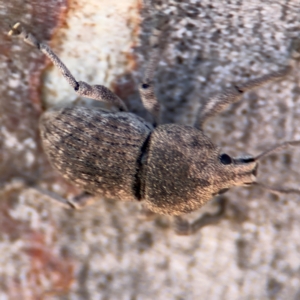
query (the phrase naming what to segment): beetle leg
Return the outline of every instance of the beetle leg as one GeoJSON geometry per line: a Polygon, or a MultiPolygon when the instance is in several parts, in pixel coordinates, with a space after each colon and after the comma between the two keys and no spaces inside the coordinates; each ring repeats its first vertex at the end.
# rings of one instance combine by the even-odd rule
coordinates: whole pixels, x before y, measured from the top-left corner
{"type": "Polygon", "coordinates": [[[154,219],[154,218],[158,215],[149,209],[144,205],[143,205],[140,211],[140,214],[139,218],[144,221],[150,221],[154,219]]]}
{"type": "Polygon", "coordinates": [[[161,106],[157,99],[155,95],[154,88],[154,75],[159,59],[159,52],[158,41],[161,31],[157,29],[155,29],[152,35],[152,49],[150,53],[150,57],[148,59],[145,70],[143,79],[139,86],[139,91],[141,98],[143,104],[146,109],[150,112],[154,119],[154,127],[160,123],[160,118],[161,106]]]}
{"type": "Polygon", "coordinates": [[[107,88],[101,85],[90,85],[84,82],[78,81],[74,78],[72,74],[64,64],[48,45],[45,44],[38,41],[31,33],[27,33],[18,21],[11,29],[8,33],[8,35],[17,35],[21,37],[28,44],[38,49],[42,52],[49,58],[76,93],[82,96],[96,100],[110,103],[118,107],[120,111],[128,111],[127,107],[123,101],[111,91],[107,88]]]}
{"type": "Polygon", "coordinates": [[[209,225],[213,225],[216,224],[222,220],[224,216],[226,205],[226,198],[222,197],[220,198],[219,199],[219,207],[218,211],[214,214],[209,214],[207,213],[192,222],[187,221],[187,220],[180,216],[176,216],[175,218],[174,227],[175,232],[179,235],[189,235],[193,234],[202,228],[209,225]]]}
{"type": "Polygon", "coordinates": [[[222,111],[229,105],[240,100],[244,93],[267,83],[272,81],[281,79],[287,75],[292,69],[290,66],[288,66],[278,71],[270,73],[255,79],[249,81],[242,84],[236,85],[232,87],[227,89],[221,93],[215,95],[208,99],[202,106],[199,111],[197,119],[194,126],[197,128],[202,129],[203,125],[206,121],[210,117],[214,116],[222,111]]]}
{"type": "Polygon", "coordinates": [[[70,200],[66,199],[62,197],[56,193],[43,189],[37,186],[32,186],[34,187],[30,187],[44,196],[46,196],[49,200],[53,200],[56,204],[58,203],[62,206],[69,209],[80,209],[86,206],[91,203],[94,199],[94,196],[86,192],[84,192],[74,197],[70,200]]]}

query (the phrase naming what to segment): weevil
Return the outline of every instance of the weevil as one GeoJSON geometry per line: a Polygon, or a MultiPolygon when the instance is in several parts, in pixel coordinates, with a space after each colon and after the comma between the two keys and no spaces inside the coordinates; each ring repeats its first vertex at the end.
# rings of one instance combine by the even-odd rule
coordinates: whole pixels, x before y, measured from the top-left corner
{"type": "Polygon", "coordinates": [[[224,211],[224,203],[221,203],[220,210],[215,214],[207,214],[193,222],[186,221],[182,216],[198,209],[215,196],[221,194],[235,186],[259,185],[273,192],[300,193],[296,190],[268,187],[256,181],[259,160],[269,154],[290,146],[298,146],[300,141],[289,141],[275,146],[257,156],[232,157],[225,153],[204,134],[203,127],[206,121],[222,111],[229,105],[241,99],[244,93],[273,80],[280,80],[290,72],[290,66],[239,85],[233,86],[207,100],[201,107],[194,127],[175,124],[160,124],[160,115],[161,107],[154,93],[154,71],[159,57],[159,47],[153,47],[144,77],[139,87],[140,94],[143,105],[153,117],[152,123],[128,111],[124,102],[109,89],[101,85],[91,85],[75,79],[69,70],[49,46],[38,41],[31,33],[27,33],[20,23],[16,23],[8,33],[10,35],[19,35],[25,42],[41,51],[50,59],[77,94],[86,97],[112,104],[118,108],[117,112],[94,109],[81,106],[69,106],[49,109],[42,114],[39,125],[43,147],[51,164],[64,177],[85,191],[82,195],[71,200],[65,200],[56,195],[54,198],[69,207],[76,208],[83,207],[92,194],[123,201],[138,201],[144,203],[148,212],[175,216],[175,229],[178,234],[191,234],[220,217],[224,211]]]}

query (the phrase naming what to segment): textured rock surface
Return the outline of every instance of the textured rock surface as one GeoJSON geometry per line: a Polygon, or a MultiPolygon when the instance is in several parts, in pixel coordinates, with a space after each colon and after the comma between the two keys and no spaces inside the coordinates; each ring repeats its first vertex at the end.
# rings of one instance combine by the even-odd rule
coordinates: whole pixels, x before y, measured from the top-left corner
{"type": "MultiPolygon", "coordinates": [[[[0,62],[1,66],[0,133],[0,299],[7,299],[288,299],[298,299],[300,295],[300,227],[299,196],[290,195],[275,197],[257,188],[235,189],[226,194],[229,204],[224,220],[217,226],[207,227],[192,237],[178,237],[173,233],[169,218],[161,217],[152,222],[140,222],[138,205],[100,199],[93,205],[80,212],[67,211],[24,187],[22,182],[36,182],[65,196],[75,195],[78,191],[51,169],[41,149],[37,128],[37,121],[43,107],[63,99],[79,100],[74,92],[69,90],[51,66],[42,73],[48,61],[42,55],[17,39],[11,39],[5,36],[8,26],[18,20],[25,22],[38,38],[47,41],[51,37],[51,44],[78,79],[104,84],[117,92],[133,110],[144,114],[138,101],[136,84],[148,51],[146,34],[141,35],[141,46],[132,51],[132,47],[139,45],[140,28],[147,32],[148,25],[139,26],[141,4],[138,0],[115,1],[87,1],[83,4],[71,1],[46,1],[44,5],[37,1],[0,1],[0,62]]],[[[202,101],[232,82],[238,82],[276,70],[286,62],[292,40],[300,37],[300,0],[258,1],[205,1],[191,0],[180,2],[169,0],[157,5],[154,10],[162,10],[167,16],[168,24],[162,47],[161,61],[157,69],[157,94],[164,107],[164,122],[191,124],[202,101]]],[[[207,124],[205,132],[229,154],[256,153],[280,141],[300,138],[300,65],[283,81],[267,85],[246,95],[243,99],[207,124]]],[[[274,155],[263,161],[259,169],[260,181],[299,188],[299,173],[300,150],[274,155]]],[[[205,208],[214,209],[214,201],[205,208]]]]}

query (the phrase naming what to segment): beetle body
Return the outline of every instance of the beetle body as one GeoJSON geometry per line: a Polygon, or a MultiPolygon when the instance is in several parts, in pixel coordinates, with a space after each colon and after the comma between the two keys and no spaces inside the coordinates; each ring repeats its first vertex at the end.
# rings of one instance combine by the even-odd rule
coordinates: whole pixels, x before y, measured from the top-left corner
{"type": "Polygon", "coordinates": [[[192,127],[174,124],[161,125],[154,129],[151,124],[133,114],[125,112],[114,113],[78,106],[50,110],[44,113],[40,121],[40,128],[44,149],[52,165],[67,179],[89,193],[125,201],[135,200],[144,201],[149,209],[156,213],[172,215],[178,215],[196,210],[209,200],[221,190],[246,183],[251,183],[255,180],[253,173],[256,163],[241,164],[234,160],[229,164],[225,164],[220,161],[220,149],[213,144],[201,131],[192,127]]]}

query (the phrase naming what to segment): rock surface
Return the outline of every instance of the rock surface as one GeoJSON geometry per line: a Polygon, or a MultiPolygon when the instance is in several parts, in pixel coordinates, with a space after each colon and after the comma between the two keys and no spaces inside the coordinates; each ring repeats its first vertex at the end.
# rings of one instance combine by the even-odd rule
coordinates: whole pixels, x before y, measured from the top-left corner
{"type": "MultiPolygon", "coordinates": [[[[219,225],[204,228],[201,232],[189,237],[176,236],[167,217],[161,216],[151,222],[139,221],[139,204],[116,202],[99,198],[94,204],[81,211],[68,211],[25,187],[25,183],[34,182],[65,197],[75,195],[79,191],[64,180],[51,168],[42,151],[37,126],[39,117],[44,107],[63,101],[81,101],[56,72],[42,54],[26,45],[21,40],[5,36],[10,24],[20,20],[40,39],[50,43],[77,79],[106,85],[116,92],[134,112],[145,115],[138,98],[137,85],[148,54],[149,20],[144,20],[141,10],[144,5],[138,0],[114,1],[41,1],[0,0],[0,63],[3,70],[0,75],[0,265],[0,299],[257,299],[300,299],[300,220],[300,196],[290,195],[276,197],[258,188],[237,188],[226,193],[229,203],[224,219],[219,225]]],[[[278,69],[285,64],[289,55],[292,41],[300,38],[300,0],[250,1],[157,1],[153,5],[152,13],[164,12],[167,22],[161,47],[161,60],[156,72],[156,93],[164,108],[164,123],[193,124],[199,107],[209,96],[234,82],[240,82],[278,69]]],[[[287,140],[300,139],[300,64],[285,80],[267,85],[244,96],[243,100],[231,106],[219,116],[209,121],[205,128],[206,133],[230,155],[246,153],[257,154],[271,145],[287,140]]],[[[298,188],[300,177],[300,148],[271,156],[263,161],[259,169],[259,180],[274,185],[278,184],[298,188]]],[[[215,210],[215,204],[213,200],[207,207],[191,216],[195,217],[205,210],[215,210]]]]}

